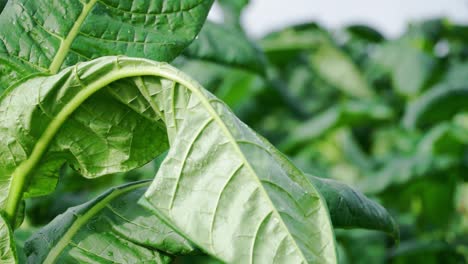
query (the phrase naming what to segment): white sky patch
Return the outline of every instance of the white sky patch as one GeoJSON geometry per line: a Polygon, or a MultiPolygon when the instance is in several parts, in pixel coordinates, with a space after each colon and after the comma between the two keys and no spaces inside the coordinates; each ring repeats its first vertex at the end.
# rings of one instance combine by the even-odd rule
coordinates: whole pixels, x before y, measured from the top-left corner
{"type": "MultiPolygon", "coordinates": [[[[399,36],[405,29],[408,22],[443,16],[461,24],[468,24],[468,0],[286,0],[250,0],[250,4],[243,14],[243,24],[251,36],[259,37],[271,31],[283,28],[285,26],[300,23],[315,21],[329,28],[338,28],[347,25],[356,23],[370,25],[390,37],[399,36]]],[[[221,11],[216,4],[210,13],[210,19],[217,21],[222,19],[221,11]]]]}

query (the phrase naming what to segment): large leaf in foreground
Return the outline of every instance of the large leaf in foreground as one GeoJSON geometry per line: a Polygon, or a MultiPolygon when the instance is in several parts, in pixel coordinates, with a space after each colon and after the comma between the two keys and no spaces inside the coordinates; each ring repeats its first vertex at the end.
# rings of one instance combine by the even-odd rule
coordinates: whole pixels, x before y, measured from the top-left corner
{"type": "Polygon", "coordinates": [[[94,0],[81,1],[77,0],[38,0],[34,1],[20,0],[10,0],[0,18],[0,72],[4,73],[0,79],[0,89],[8,87],[12,80],[17,80],[26,74],[22,71],[27,68],[27,72],[48,72],[55,74],[62,68],[72,65],[78,62],[108,55],[124,55],[164,61],[169,61],[176,57],[194,38],[202,26],[205,20],[213,0],[171,0],[167,1],[155,0],[118,1],[104,0],[100,1],[94,0]]]}
{"type": "Polygon", "coordinates": [[[128,184],[114,188],[89,202],[69,209],[63,214],[57,217],[45,227],[31,237],[26,244],[25,249],[29,263],[127,263],[169,263],[171,259],[170,255],[182,255],[191,253],[195,250],[189,242],[176,233],[150,212],[135,203],[143,194],[150,182],[146,181],[128,184]]]}
{"type": "MultiPolygon", "coordinates": [[[[135,262],[130,258],[137,257],[142,261],[149,257],[161,258],[155,250],[179,256],[192,253],[195,249],[183,238],[156,217],[141,207],[135,204],[150,184],[149,181],[124,185],[111,190],[90,202],[70,209],[65,213],[59,216],[44,228],[30,238],[26,248],[30,263],[42,263],[46,259],[50,261],[57,260],[64,262],[73,260],[78,261],[103,260],[125,263],[135,262]],[[132,250],[131,254],[123,262],[116,259],[115,256],[124,256],[124,254],[116,254],[115,250],[123,251],[128,252],[129,245],[132,250]],[[107,244],[112,245],[105,248],[104,252],[100,250],[107,244]],[[90,257],[91,252],[97,256],[90,257]]],[[[398,229],[390,216],[383,207],[370,200],[360,193],[341,183],[308,175],[309,179],[313,182],[325,199],[330,210],[331,219],[335,228],[361,228],[381,230],[398,238],[398,229]]],[[[163,255],[163,261],[169,257],[163,255]]]]}
{"type": "MultiPolygon", "coordinates": [[[[33,197],[50,193],[55,187],[58,176],[58,169],[67,161],[85,177],[93,178],[112,173],[124,172],[143,165],[168,148],[167,140],[162,122],[147,112],[152,108],[139,99],[122,102],[102,91],[87,100],[83,97],[75,97],[88,83],[97,82],[102,78],[99,74],[94,75],[93,65],[87,64],[80,68],[78,73],[74,73],[73,68],[52,77],[41,77],[33,79],[6,92],[0,100],[0,138],[4,143],[0,147],[0,208],[7,210],[7,214],[12,215],[24,192],[26,197],[33,197]],[[88,78],[80,79],[76,74],[86,74],[88,78]],[[75,98],[80,98],[80,104],[73,104],[75,98]]],[[[115,84],[115,90],[122,88],[115,84]]],[[[126,83],[120,83],[125,87],[126,83]]]]}
{"type": "MultiPolygon", "coordinates": [[[[67,132],[66,124],[75,118],[81,105],[90,100],[100,100],[99,90],[104,89],[138,114],[147,112],[148,107],[154,111],[156,128],[164,122],[171,147],[159,170],[155,180],[145,195],[146,204],[177,232],[186,237],[202,250],[226,262],[260,261],[270,263],[336,263],[336,257],[333,232],[325,202],[306,176],[291,164],[279,164],[272,152],[274,148],[267,144],[249,128],[233,115],[225,105],[187,76],[167,64],[142,59],[118,57],[105,57],[67,69],[54,76],[33,78],[10,90],[1,99],[0,136],[5,145],[1,145],[2,161],[0,183],[2,199],[6,199],[6,211],[11,219],[15,213],[27,184],[43,166],[45,157],[50,163],[70,152],[66,147],[80,141],[73,136],[89,130],[86,126],[73,126],[73,133],[67,132]],[[11,122],[11,116],[15,116],[16,122],[11,122]],[[59,137],[63,133],[70,137],[59,137]]],[[[116,165],[112,160],[94,160],[105,171],[107,166],[116,165]]],[[[167,140],[166,135],[159,133],[160,126],[153,135],[153,142],[167,140]]],[[[122,137],[117,145],[126,146],[132,145],[128,137],[122,137]]],[[[80,151],[84,155],[93,145],[89,145],[80,151]]],[[[146,129],[134,133],[152,134],[146,129]]],[[[144,142],[140,142],[139,148],[149,148],[144,142]]],[[[121,117],[116,120],[127,121],[121,117]]],[[[110,122],[116,121],[102,118],[110,122]]]]}

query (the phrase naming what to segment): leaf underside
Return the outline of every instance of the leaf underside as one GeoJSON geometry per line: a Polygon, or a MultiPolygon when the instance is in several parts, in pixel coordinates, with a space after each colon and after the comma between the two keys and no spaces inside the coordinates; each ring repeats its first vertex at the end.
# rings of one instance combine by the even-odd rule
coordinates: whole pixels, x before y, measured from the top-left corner
{"type": "MultiPolygon", "coordinates": [[[[15,192],[20,180],[39,179],[44,185],[51,183],[50,173],[55,165],[67,160],[91,176],[99,175],[98,171],[108,172],[105,166],[126,166],[126,155],[92,155],[93,145],[76,146],[77,139],[65,135],[74,135],[80,137],[90,130],[114,141],[111,145],[117,154],[119,149],[137,144],[144,150],[148,143],[160,144],[169,141],[170,150],[149,190],[145,194],[145,204],[177,232],[186,237],[200,249],[226,262],[240,263],[254,261],[269,263],[336,263],[336,257],[333,232],[325,202],[306,176],[287,161],[279,162],[273,147],[244,124],[220,101],[182,73],[166,64],[142,59],[119,57],[104,57],[88,63],[81,63],[54,76],[33,78],[6,92],[0,101],[0,138],[9,144],[0,146],[2,155],[1,195],[7,206],[18,201],[4,194],[15,192]],[[149,128],[153,128],[152,137],[149,142],[133,137],[136,143],[118,132],[114,137],[115,125],[89,123],[82,126],[71,126],[79,117],[80,109],[88,102],[106,95],[123,109],[143,117],[154,125],[142,131],[149,135],[149,128]],[[71,147],[77,147],[81,155],[91,158],[82,163],[76,161],[76,155],[70,155],[71,147]],[[15,116],[18,122],[13,122],[10,116],[15,116]],[[67,128],[75,133],[64,133],[67,128]]],[[[120,117],[111,120],[119,125],[135,121],[120,117]]],[[[25,189],[32,193],[34,184],[25,189]]]]}
{"type": "Polygon", "coordinates": [[[3,215],[4,214],[0,214],[0,263],[5,264],[13,264],[17,263],[16,260],[16,252],[12,237],[13,237],[13,232],[11,228],[10,228],[6,219],[3,215]]]}
{"type": "Polygon", "coordinates": [[[149,185],[148,181],[128,184],[114,188],[88,203],[75,207],[69,208],[65,213],[58,216],[44,228],[32,236],[26,243],[25,250],[29,263],[68,263],[72,262],[91,263],[168,263],[173,259],[170,255],[183,255],[193,253],[195,249],[189,242],[176,233],[150,212],[136,204],[149,185]]]}

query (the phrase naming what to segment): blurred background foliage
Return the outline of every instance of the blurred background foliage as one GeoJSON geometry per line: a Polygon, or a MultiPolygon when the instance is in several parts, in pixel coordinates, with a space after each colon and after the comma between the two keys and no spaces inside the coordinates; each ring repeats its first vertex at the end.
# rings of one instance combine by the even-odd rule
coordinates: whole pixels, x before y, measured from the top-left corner
{"type": "MultiPolygon", "coordinates": [[[[353,25],[333,31],[313,22],[289,27],[254,40],[246,35],[238,19],[248,1],[219,0],[225,19],[224,23],[207,22],[197,39],[173,64],[186,72],[227,103],[241,119],[274,144],[304,171],[320,177],[337,179],[360,190],[383,205],[395,218],[400,226],[401,240],[398,245],[383,233],[360,230],[336,230],[340,263],[468,263],[468,83],[468,26],[455,24],[446,19],[434,19],[410,24],[404,34],[394,39],[387,39],[371,26],[353,25]]],[[[107,176],[91,181],[81,177],[70,168],[64,167],[61,172],[61,179],[54,194],[25,202],[25,223],[16,233],[20,246],[29,233],[48,222],[67,208],[84,202],[104,191],[108,186],[153,177],[164,156],[130,173],[107,176]]],[[[216,263],[215,260],[200,257],[196,263],[216,263]]],[[[194,259],[178,258],[175,263],[193,263],[194,259]]]]}

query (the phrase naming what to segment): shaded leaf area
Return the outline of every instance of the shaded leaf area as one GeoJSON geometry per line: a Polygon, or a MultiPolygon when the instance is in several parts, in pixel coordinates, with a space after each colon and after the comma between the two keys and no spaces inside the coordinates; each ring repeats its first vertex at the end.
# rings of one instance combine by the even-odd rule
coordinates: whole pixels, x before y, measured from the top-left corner
{"type": "Polygon", "coordinates": [[[381,67],[381,69],[389,75],[396,92],[405,96],[414,96],[422,92],[428,85],[433,73],[437,66],[438,61],[434,55],[420,47],[424,43],[420,43],[410,35],[394,41],[392,42],[387,42],[379,46],[376,51],[372,54],[372,62],[375,63],[375,67],[381,67]]]}
{"type": "MultiPolygon", "coordinates": [[[[25,252],[21,251],[20,258],[28,257],[28,263],[41,263],[48,259],[62,262],[83,261],[89,263],[98,262],[126,263],[145,260],[154,263],[166,262],[175,254],[177,263],[211,261],[216,264],[220,261],[203,256],[193,256],[200,253],[186,240],[148,211],[135,203],[143,194],[151,182],[144,181],[124,185],[114,188],[85,204],[69,209],[30,237],[26,245],[25,252]],[[126,254],[127,250],[131,250],[131,254],[126,254]],[[163,255],[158,256],[158,252],[163,255]]],[[[380,206],[346,185],[330,180],[322,179],[308,175],[311,180],[326,200],[334,227],[339,228],[365,228],[385,231],[397,237],[398,230],[388,213],[380,206]]],[[[15,237],[21,243],[23,234],[21,233],[15,237]]]]}
{"type": "Polygon", "coordinates": [[[449,263],[462,263],[466,261],[466,258],[459,252],[454,249],[462,247],[468,243],[466,238],[460,237],[462,238],[457,238],[452,241],[438,240],[431,240],[409,241],[401,244],[399,248],[393,251],[389,255],[389,259],[393,259],[395,262],[406,261],[411,261],[416,263],[423,262],[429,258],[437,259],[437,261],[449,263]]]}
{"type": "Polygon", "coordinates": [[[456,87],[443,85],[445,86],[435,87],[423,94],[408,105],[407,110],[402,120],[404,125],[412,130],[417,127],[421,128],[425,128],[451,118],[459,112],[468,111],[468,88],[464,87],[456,87]]]}
{"type": "Polygon", "coordinates": [[[224,23],[232,27],[236,27],[240,28],[241,26],[241,15],[244,8],[249,4],[250,0],[219,0],[216,2],[218,2],[222,9],[224,17],[224,23]]]}
{"type": "Polygon", "coordinates": [[[468,126],[466,113],[455,116],[452,122],[445,122],[439,124],[427,132],[416,144],[412,150],[403,156],[393,157],[387,160],[385,165],[378,171],[374,177],[370,177],[363,182],[363,189],[370,193],[376,193],[383,190],[393,185],[402,185],[414,179],[425,176],[441,174],[455,168],[462,168],[465,162],[459,158],[464,155],[468,145],[468,126]]]}
{"type": "MultiPolygon", "coordinates": [[[[95,98],[102,98],[99,91],[107,91],[109,100],[116,98],[123,108],[130,108],[132,112],[154,122],[155,133],[150,133],[147,128],[143,129],[145,133],[153,136],[152,141],[162,144],[167,138],[171,146],[150,188],[145,194],[146,205],[175,230],[192,241],[198,248],[226,262],[236,262],[256,258],[269,262],[285,260],[315,263],[334,263],[336,259],[332,228],[325,202],[304,174],[295,168],[289,161],[278,158],[274,148],[268,144],[243,123],[221,102],[188,77],[167,64],[142,59],[118,57],[106,57],[69,68],[54,76],[33,78],[4,94],[0,103],[8,111],[20,111],[16,116],[22,120],[14,125],[6,119],[2,125],[2,137],[11,142],[2,153],[7,153],[4,175],[11,176],[1,183],[7,195],[5,211],[13,215],[21,198],[21,190],[32,189],[26,183],[37,178],[41,170],[52,171],[52,166],[41,169],[49,161],[54,165],[61,164],[63,155],[68,154],[69,150],[57,147],[73,145],[73,138],[59,136],[67,129],[67,123],[79,114],[79,108],[95,98]],[[26,152],[8,150],[22,139],[28,139],[21,142],[26,152]],[[26,97],[20,91],[32,86],[41,87],[26,97]],[[43,100],[54,100],[58,95],[61,100],[43,104],[43,100]],[[31,121],[40,122],[41,126],[29,126],[31,121]],[[23,131],[15,128],[20,124],[25,124],[23,131]],[[35,119],[28,119],[33,113],[39,113],[35,119]],[[28,100],[32,100],[38,104],[27,104],[28,100]]],[[[92,159],[100,166],[90,166],[89,172],[101,171],[110,172],[105,166],[121,166],[118,155],[111,159],[92,159]]],[[[75,131],[66,135],[80,135],[82,131],[89,131],[86,127],[75,127],[75,131]]],[[[148,150],[148,142],[142,142],[139,148],[148,150]]],[[[82,154],[94,148],[85,147],[80,150],[82,154]]],[[[128,137],[117,137],[125,142],[128,148],[128,137]]],[[[107,133],[112,126],[108,126],[102,132],[107,133]]],[[[50,184],[50,179],[43,178],[43,182],[50,184]]],[[[107,117],[107,122],[119,121],[107,117]]]]}
{"type": "Polygon", "coordinates": [[[109,186],[118,186],[129,182],[133,182],[143,180],[153,179],[159,165],[161,159],[164,158],[164,153],[157,158],[144,166],[128,172],[111,174],[104,177],[89,179],[83,177],[69,166],[65,165],[58,171],[59,179],[54,192],[48,195],[29,199],[26,199],[26,222],[32,226],[42,226],[50,222],[58,215],[64,212],[67,208],[79,205],[86,202],[109,189],[109,186]]]}
{"type": "Polygon", "coordinates": [[[396,223],[389,214],[382,206],[366,197],[361,193],[342,183],[329,179],[325,179],[308,175],[308,177],[314,184],[323,196],[326,201],[329,209],[332,222],[335,228],[361,228],[379,230],[388,233],[398,241],[399,239],[399,229],[396,223]]]}
{"type": "MultiPolygon", "coordinates": [[[[364,25],[351,25],[337,30],[325,28],[316,23],[297,25],[267,35],[260,41],[275,74],[285,85],[299,107],[306,110],[304,119],[297,118],[288,107],[278,104],[271,106],[268,113],[251,125],[277,145],[300,169],[322,177],[340,180],[373,197],[392,213],[401,229],[401,241],[452,241],[452,237],[463,236],[467,233],[466,199],[460,202],[459,194],[466,181],[468,146],[466,139],[468,123],[466,117],[468,102],[465,93],[468,53],[466,47],[467,27],[444,19],[434,19],[410,24],[402,36],[388,40],[374,28],[364,25]],[[356,92],[363,91],[355,88],[368,86],[371,94],[356,96],[356,92]],[[322,57],[329,60],[323,63],[318,60],[322,57]]],[[[467,258],[467,248],[457,243],[447,243],[447,250],[423,251],[400,255],[390,254],[398,248],[382,235],[359,230],[342,232],[337,230],[339,260],[345,263],[413,263],[426,257],[428,262],[438,263],[446,258],[448,263],[458,263],[461,257],[467,258]]]]}
{"type": "Polygon", "coordinates": [[[88,65],[81,68],[81,74],[90,74],[87,80],[78,78],[73,68],[53,77],[41,77],[33,79],[5,93],[0,108],[2,133],[0,137],[8,143],[1,146],[1,187],[0,204],[4,207],[8,195],[17,195],[22,193],[13,193],[11,180],[12,174],[35,174],[28,183],[28,188],[23,190],[26,198],[50,193],[55,187],[58,176],[56,172],[66,161],[88,179],[112,173],[126,171],[143,165],[168,148],[168,144],[162,121],[156,118],[149,119],[156,114],[144,114],[152,109],[140,99],[133,101],[134,106],[110,95],[104,90],[88,100],[81,98],[82,104],[76,105],[72,117],[70,112],[61,117],[55,117],[59,113],[65,113],[70,106],[69,100],[76,96],[82,88],[101,79],[98,74],[94,75],[93,65],[88,65]],[[60,122],[60,129],[51,142],[47,141],[47,146],[36,143],[45,137],[52,122],[60,122]],[[33,156],[34,162],[41,162],[33,171],[30,165],[17,166],[21,163],[31,159],[32,153],[39,153],[37,157],[33,156]],[[31,96],[31,87],[45,87],[35,91],[35,96],[31,96]],[[65,83],[65,87],[70,87],[67,91],[63,90],[63,86],[55,83],[65,83]],[[19,134],[15,128],[18,124],[23,128],[19,134]],[[17,116],[23,117],[23,122],[17,123],[17,116]],[[48,78],[51,85],[45,88],[48,78]],[[140,113],[134,110],[141,106],[140,113]],[[18,99],[10,101],[13,97],[18,99]]]}
{"type": "Polygon", "coordinates": [[[27,263],[27,260],[26,255],[24,251],[24,246],[26,241],[37,231],[37,227],[35,227],[23,225],[21,228],[14,231],[14,239],[16,246],[17,251],[18,263],[27,263]]]}
{"type": "Polygon", "coordinates": [[[265,55],[253,41],[248,39],[245,33],[240,29],[223,24],[212,23],[208,21],[195,41],[185,50],[183,55],[178,57],[172,64],[192,76],[211,92],[228,104],[242,120],[251,125],[256,125],[256,120],[261,119],[271,110],[268,106],[283,105],[294,110],[294,115],[303,116],[304,110],[296,104],[283,83],[273,74],[269,73],[269,67],[265,55]]]}
{"type": "Polygon", "coordinates": [[[210,62],[231,67],[235,67],[261,75],[263,75],[265,70],[265,59],[263,54],[260,50],[241,30],[230,28],[225,25],[207,21],[194,41],[182,54],[190,60],[197,60],[210,62]]]}
{"type": "MultiPolygon", "coordinates": [[[[261,41],[261,45],[269,58],[280,69],[287,70],[288,61],[296,61],[308,68],[311,78],[317,78],[317,82],[323,83],[332,89],[336,89],[352,97],[372,97],[374,92],[362,73],[346,53],[339,49],[332,39],[332,36],[317,24],[311,23],[284,29],[283,31],[275,32],[268,35],[261,41]]],[[[294,75],[290,75],[287,79],[294,75]]]]}
{"type": "Polygon", "coordinates": [[[243,31],[239,29],[230,27],[224,24],[219,24],[208,21],[192,44],[172,64],[178,68],[192,76],[206,88],[230,106],[236,113],[242,119],[253,114],[258,105],[257,101],[252,98],[257,98],[268,92],[272,92],[267,85],[268,81],[266,77],[266,62],[264,54],[260,50],[253,41],[249,40],[243,31]]]}
{"type": "Polygon", "coordinates": [[[393,112],[391,108],[383,104],[377,102],[361,100],[363,101],[349,101],[330,108],[310,119],[300,124],[290,132],[292,133],[281,146],[283,150],[287,151],[291,149],[297,148],[297,146],[309,141],[313,140],[340,126],[356,126],[362,124],[372,124],[381,121],[389,121],[393,116],[393,112]]]}
{"type": "Polygon", "coordinates": [[[150,182],[146,181],[123,185],[112,189],[93,200],[82,205],[70,208],[32,236],[26,243],[25,252],[29,263],[50,263],[54,262],[61,263],[77,262],[96,263],[134,263],[138,262],[151,263],[170,263],[171,259],[170,255],[182,255],[194,253],[195,249],[189,242],[171,229],[154,215],[136,203],[143,194],[150,182]]]}
{"type": "Polygon", "coordinates": [[[0,14],[2,12],[8,0],[0,0],[0,14]]]}
{"type": "Polygon", "coordinates": [[[3,214],[0,214],[0,259],[1,263],[9,264],[13,264],[17,263],[16,249],[15,245],[13,241],[13,232],[11,227],[9,226],[7,218],[4,217],[3,214]]]}
{"type": "Polygon", "coordinates": [[[4,89],[11,85],[13,81],[17,80],[32,72],[56,73],[61,69],[75,64],[80,61],[84,61],[107,55],[125,55],[163,61],[169,61],[175,58],[197,35],[205,20],[213,0],[196,0],[146,1],[142,0],[134,1],[101,1],[93,0],[84,2],[76,0],[54,1],[43,0],[37,1],[13,0],[8,2],[0,18],[0,32],[1,40],[0,51],[1,71],[0,89],[4,89]]]}

